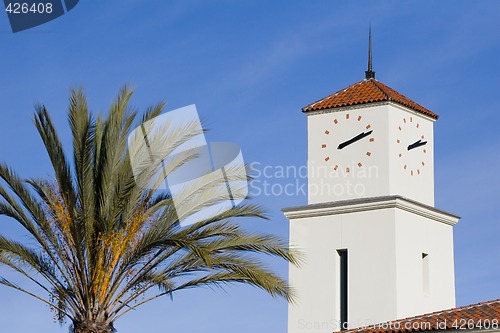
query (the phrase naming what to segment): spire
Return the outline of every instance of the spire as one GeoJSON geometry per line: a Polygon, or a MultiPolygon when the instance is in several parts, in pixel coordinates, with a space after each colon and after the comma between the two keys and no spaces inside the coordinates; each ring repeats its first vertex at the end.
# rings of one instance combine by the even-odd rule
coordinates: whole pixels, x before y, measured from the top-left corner
{"type": "Polygon", "coordinates": [[[368,79],[374,79],[375,77],[375,73],[372,69],[372,40],[371,29],[371,25],[370,23],[369,30],[369,38],[368,57],[368,69],[369,70],[365,71],[365,78],[368,79]]]}

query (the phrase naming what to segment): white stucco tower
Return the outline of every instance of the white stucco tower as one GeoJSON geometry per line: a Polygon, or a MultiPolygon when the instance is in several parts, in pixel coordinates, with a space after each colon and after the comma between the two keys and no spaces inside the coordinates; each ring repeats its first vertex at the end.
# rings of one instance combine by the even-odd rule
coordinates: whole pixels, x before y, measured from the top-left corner
{"type": "Polygon", "coordinates": [[[296,303],[289,305],[288,333],[329,333],[340,330],[342,325],[351,328],[455,307],[453,241],[453,227],[459,217],[434,208],[434,156],[433,124],[439,118],[436,114],[376,80],[371,70],[371,54],[365,79],[303,108],[308,120],[308,175],[309,189],[307,206],[283,209],[290,222],[290,245],[300,249],[306,258],[302,268],[290,266],[289,280],[296,293],[296,303]]]}

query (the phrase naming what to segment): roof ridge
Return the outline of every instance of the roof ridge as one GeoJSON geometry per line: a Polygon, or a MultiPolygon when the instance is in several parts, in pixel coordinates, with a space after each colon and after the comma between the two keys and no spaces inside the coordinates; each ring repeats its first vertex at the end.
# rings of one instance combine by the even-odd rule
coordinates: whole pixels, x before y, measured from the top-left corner
{"type": "Polygon", "coordinates": [[[388,100],[388,101],[392,101],[392,97],[387,93],[378,85],[379,81],[373,78],[374,79],[369,79],[368,81],[374,85],[388,100]]]}

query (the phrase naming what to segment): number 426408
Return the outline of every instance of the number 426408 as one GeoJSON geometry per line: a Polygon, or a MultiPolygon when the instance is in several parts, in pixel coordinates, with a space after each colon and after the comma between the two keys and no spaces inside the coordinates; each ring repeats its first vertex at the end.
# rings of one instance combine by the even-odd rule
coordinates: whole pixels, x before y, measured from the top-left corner
{"type": "Polygon", "coordinates": [[[35,3],[31,4],[25,3],[19,3],[15,2],[13,3],[9,3],[6,7],[6,12],[10,14],[26,14],[30,13],[35,14],[51,14],[53,10],[53,6],[52,3],[35,3]]]}

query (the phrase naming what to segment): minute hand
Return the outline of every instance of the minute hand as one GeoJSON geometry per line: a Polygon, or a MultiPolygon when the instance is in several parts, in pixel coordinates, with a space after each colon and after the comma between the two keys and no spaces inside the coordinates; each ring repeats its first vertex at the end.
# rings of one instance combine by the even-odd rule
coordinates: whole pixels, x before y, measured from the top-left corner
{"type": "Polygon", "coordinates": [[[414,143],[409,145],[408,144],[407,150],[409,151],[415,148],[418,148],[419,147],[427,144],[427,141],[426,141],[419,140],[414,143]]]}
{"type": "Polygon", "coordinates": [[[364,138],[365,137],[370,135],[371,133],[372,135],[373,130],[369,130],[371,131],[361,133],[358,135],[340,144],[339,144],[337,149],[342,149],[351,144],[364,138]]]}

